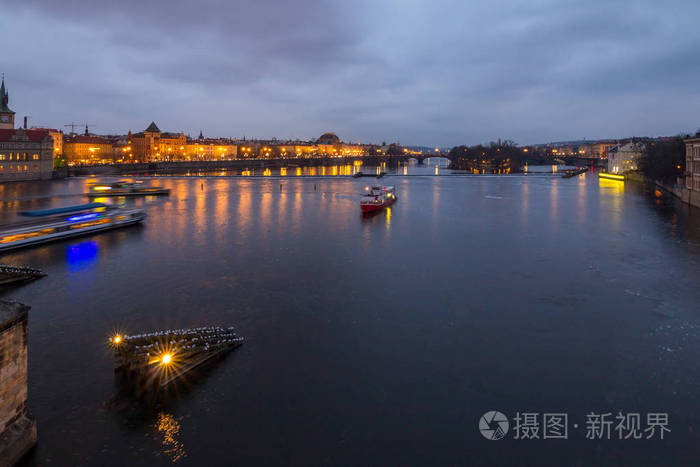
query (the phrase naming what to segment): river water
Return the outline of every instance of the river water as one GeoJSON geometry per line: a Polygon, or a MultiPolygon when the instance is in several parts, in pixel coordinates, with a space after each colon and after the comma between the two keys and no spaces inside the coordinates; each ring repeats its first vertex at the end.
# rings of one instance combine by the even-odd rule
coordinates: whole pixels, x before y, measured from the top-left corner
{"type": "MultiPolygon", "coordinates": [[[[373,218],[360,216],[357,196],[375,179],[340,177],[160,177],[155,182],[173,190],[169,197],[126,200],[128,204],[143,207],[149,215],[144,225],[1,255],[0,262],[42,268],[49,276],[3,294],[32,306],[29,319],[29,408],[38,421],[39,443],[26,465],[157,465],[161,464],[262,465],[429,465],[433,464],[520,465],[690,465],[699,459],[700,325],[700,212],[631,182],[600,181],[591,173],[567,180],[551,175],[503,176],[449,176],[449,171],[428,166],[381,180],[396,187],[399,201],[373,218]],[[130,333],[207,325],[234,325],[248,342],[164,400],[144,404],[117,394],[108,339],[114,331],[130,333]],[[665,438],[619,440],[613,424],[610,439],[587,439],[587,414],[639,413],[643,430],[648,414],[665,413],[669,416],[665,438]],[[515,439],[517,413],[567,413],[568,439],[515,439]],[[503,412],[510,421],[508,434],[502,440],[487,440],[479,431],[480,416],[491,409],[503,412]]],[[[0,185],[1,220],[10,221],[19,210],[80,203],[91,178],[0,185]]]]}

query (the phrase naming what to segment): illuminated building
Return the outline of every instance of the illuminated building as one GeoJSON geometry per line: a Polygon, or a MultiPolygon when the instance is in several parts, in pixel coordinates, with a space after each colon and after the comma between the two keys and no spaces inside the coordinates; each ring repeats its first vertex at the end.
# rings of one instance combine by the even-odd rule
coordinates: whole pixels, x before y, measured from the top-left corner
{"type": "Polygon", "coordinates": [[[260,146],[258,143],[251,141],[246,141],[242,142],[239,142],[237,146],[237,152],[238,158],[242,159],[246,159],[257,158],[259,152],[260,146]]]}
{"type": "Polygon", "coordinates": [[[322,135],[317,139],[316,143],[320,145],[339,145],[341,142],[339,138],[336,134],[331,132],[327,132],[322,135]]]}
{"type": "Polygon", "coordinates": [[[184,133],[162,133],[155,123],[156,122],[152,122],[143,132],[132,134],[130,130],[127,139],[127,145],[132,149],[126,156],[137,162],[165,161],[170,160],[186,160],[186,147],[187,141],[184,133]]]}
{"type": "Polygon", "coordinates": [[[577,154],[581,157],[603,159],[605,159],[608,155],[609,150],[617,145],[617,141],[607,140],[602,140],[592,143],[580,146],[577,154]]]}
{"type": "Polygon", "coordinates": [[[317,154],[327,156],[358,156],[366,153],[365,149],[360,145],[355,145],[342,143],[337,135],[334,133],[327,132],[320,136],[316,141],[317,154]]]}
{"type": "Polygon", "coordinates": [[[327,132],[320,136],[316,141],[317,150],[319,155],[334,156],[338,155],[341,146],[341,142],[338,136],[334,133],[327,132]]]}
{"type": "Polygon", "coordinates": [[[127,138],[123,137],[116,137],[112,139],[112,158],[115,163],[130,163],[134,162],[134,157],[132,147],[128,142],[127,138]]]}
{"type": "Polygon", "coordinates": [[[55,129],[46,129],[53,140],[54,155],[59,156],[63,155],[63,143],[64,137],[63,132],[55,129]]]}
{"type": "Polygon", "coordinates": [[[311,157],[316,155],[318,151],[318,147],[314,144],[302,142],[294,142],[293,147],[294,157],[311,157]]]}
{"type": "Polygon", "coordinates": [[[0,129],[0,181],[51,179],[53,170],[53,140],[46,130],[26,130],[21,128],[16,130],[12,129],[0,129]]]}
{"type": "Polygon", "coordinates": [[[51,179],[53,171],[53,163],[54,141],[48,130],[34,129],[29,130],[25,128],[14,129],[14,112],[8,108],[9,98],[3,79],[0,88],[0,181],[51,179]]]}
{"type": "Polygon", "coordinates": [[[231,160],[237,158],[238,151],[238,147],[232,140],[226,139],[221,139],[205,138],[200,130],[199,138],[195,139],[187,139],[185,150],[186,160],[231,160]]]}
{"type": "Polygon", "coordinates": [[[615,174],[624,174],[638,169],[638,161],[643,155],[645,148],[641,143],[631,142],[625,144],[613,146],[608,153],[608,172],[615,174]]]}
{"type": "Polygon", "coordinates": [[[32,127],[31,130],[42,130],[47,131],[53,140],[54,156],[62,156],[63,152],[63,145],[64,135],[62,131],[56,129],[50,128],[36,127],[32,127]]]}
{"type": "Polygon", "coordinates": [[[92,135],[72,135],[65,138],[63,144],[63,155],[69,165],[94,164],[104,164],[113,162],[112,143],[105,138],[92,135]]]}

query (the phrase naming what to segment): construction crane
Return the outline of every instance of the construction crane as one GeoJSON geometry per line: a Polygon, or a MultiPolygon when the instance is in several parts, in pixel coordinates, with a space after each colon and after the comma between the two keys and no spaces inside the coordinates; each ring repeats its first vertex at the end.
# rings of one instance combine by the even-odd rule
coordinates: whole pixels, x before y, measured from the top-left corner
{"type": "MultiPolygon", "coordinates": [[[[76,124],[73,122],[70,124],[64,125],[64,127],[70,127],[71,129],[71,134],[75,134],[75,128],[76,124]]],[[[80,125],[78,124],[77,124],[78,126],[80,125]]]]}
{"type": "MultiPolygon", "coordinates": [[[[75,131],[75,127],[77,126],[81,126],[84,124],[80,123],[71,122],[71,124],[67,124],[63,126],[66,127],[70,127],[71,129],[71,133],[72,135],[76,134],[75,131]]],[[[88,135],[89,131],[88,132],[88,128],[90,125],[94,126],[94,125],[87,123],[85,123],[85,135],[88,135]]]]}

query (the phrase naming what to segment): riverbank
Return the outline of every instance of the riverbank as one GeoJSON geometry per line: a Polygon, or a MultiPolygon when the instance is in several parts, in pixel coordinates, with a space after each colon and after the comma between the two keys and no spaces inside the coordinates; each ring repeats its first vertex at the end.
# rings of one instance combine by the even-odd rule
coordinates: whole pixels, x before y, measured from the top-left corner
{"type": "Polygon", "coordinates": [[[649,179],[638,173],[628,173],[626,175],[627,179],[634,181],[645,183],[652,183],[656,186],[680,199],[684,203],[700,208],[700,192],[687,189],[686,187],[671,186],[663,183],[662,182],[649,179]]]}

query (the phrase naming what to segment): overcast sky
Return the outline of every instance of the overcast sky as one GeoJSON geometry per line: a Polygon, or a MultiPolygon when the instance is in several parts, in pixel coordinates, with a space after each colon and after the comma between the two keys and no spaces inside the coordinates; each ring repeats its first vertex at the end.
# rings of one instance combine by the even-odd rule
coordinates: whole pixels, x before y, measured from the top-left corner
{"type": "Polygon", "coordinates": [[[325,131],[335,131],[344,141],[398,141],[407,145],[439,145],[474,144],[502,138],[525,143],[647,135],[667,135],[698,130],[700,119],[700,0],[501,0],[479,1],[419,0],[197,0],[0,0],[0,71],[4,71],[12,108],[20,118],[29,114],[31,125],[59,127],[71,122],[91,123],[96,133],[140,132],[154,119],[162,131],[182,131],[194,135],[262,138],[315,138],[325,131]]]}

